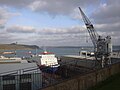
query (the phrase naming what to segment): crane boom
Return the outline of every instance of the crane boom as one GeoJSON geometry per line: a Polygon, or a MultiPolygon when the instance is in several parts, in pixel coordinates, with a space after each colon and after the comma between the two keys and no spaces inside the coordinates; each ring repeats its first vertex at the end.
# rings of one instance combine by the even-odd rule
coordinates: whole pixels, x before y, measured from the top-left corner
{"type": "Polygon", "coordinates": [[[110,57],[112,50],[111,38],[112,37],[108,36],[104,38],[101,37],[103,36],[98,35],[98,34],[94,28],[93,24],[92,24],[88,18],[84,13],[80,7],[79,8],[79,9],[81,13],[81,15],[85,24],[91,39],[94,46],[94,51],[96,60],[97,62],[100,58],[101,62],[101,66],[104,67],[104,66],[109,64],[110,60],[110,57]]]}
{"type": "Polygon", "coordinates": [[[80,7],[79,8],[79,9],[81,13],[82,17],[87,29],[91,39],[95,49],[96,47],[97,49],[97,45],[98,35],[95,29],[94,28],[93,24],[92,24],[88,18],[84,13],[80,7]]]}

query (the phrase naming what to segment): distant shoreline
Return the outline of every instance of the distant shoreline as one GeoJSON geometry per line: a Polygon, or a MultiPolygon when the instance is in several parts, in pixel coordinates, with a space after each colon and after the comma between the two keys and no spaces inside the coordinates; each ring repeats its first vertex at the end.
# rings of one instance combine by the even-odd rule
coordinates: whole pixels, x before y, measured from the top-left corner
{"type": "MultiPolygon", "coordinates": [[[[51,48],[89,48],[87,47],[93,48],[93,46],[46,46],[44,47],[51,48]]],[[[113,45],[113,47],[120,47],[120,45],[113,45]]]]}
{"type": "Polygon", "coordinates": [[[16,44],[0,44],[0,50],[27,50],[38,49],[40,48],[36,45],[28,45],[16,44]]]}

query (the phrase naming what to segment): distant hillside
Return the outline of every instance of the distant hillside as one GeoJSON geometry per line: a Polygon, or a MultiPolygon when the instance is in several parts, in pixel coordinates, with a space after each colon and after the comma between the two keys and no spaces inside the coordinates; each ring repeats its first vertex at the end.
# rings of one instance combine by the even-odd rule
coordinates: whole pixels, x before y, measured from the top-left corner
{"type": "Polygon", "coordinates": [[[38,48],[36,49],[40,48],[36,45],[27,45],[17,44],[11,43],[13,44],[0,44],[0,49],[5,50],[9,50],[22,49],[26,49],[24,50],[30,49],[34,49],[38,48]]]}

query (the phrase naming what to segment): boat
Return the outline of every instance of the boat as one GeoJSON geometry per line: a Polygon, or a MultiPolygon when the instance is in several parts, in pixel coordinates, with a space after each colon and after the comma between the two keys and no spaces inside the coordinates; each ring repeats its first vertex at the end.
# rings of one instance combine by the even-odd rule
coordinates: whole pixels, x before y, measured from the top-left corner
{"type": "Polygon", "coordinates": [[[16,52],[9,52],[5,51],[7,52],[2,52],[2,54],[16,54],[16,52]]]}
{"type": "Polygon", "coordinates": [[[0,58],[0,64],[8,64],[21,63],[28,63],[28,61],[26,60],[22,60],[21,58],[17,57],[6,57],[1,55],[0,58]]]}
{"type": "Polygon", "coordinates": [[[52,73],[57,71],[57,70],[60,65],[58,64],[58,60],[54,53],[50,52],[47,52],[45,49],[45,51],[39,54],[35,55],[32,56],[34,57],[31,57],[32,60],[37,63],[38,67],[39,66],[42,71],[49,72],[51,73],[52,71],[52,73]]]}

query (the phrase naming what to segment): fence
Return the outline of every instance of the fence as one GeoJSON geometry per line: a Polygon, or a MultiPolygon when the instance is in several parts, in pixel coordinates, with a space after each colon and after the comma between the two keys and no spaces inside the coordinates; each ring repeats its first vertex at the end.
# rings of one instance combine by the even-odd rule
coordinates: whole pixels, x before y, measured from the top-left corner
{"type": "Polygon", "coordinates": [[[48,87],[41,89],[44,90],[85,90],[89,88],[90,87],[94,86],[98,83],[105,80],[106,79],[112,75],[113,75],[120,72],[120,63],[115,63],[117,64],[114,64],[110,66],[97,70],[86,73],[85,74],[74,77],[68,80],[65,80],[60,83],[52,85],[48,87]]]}

